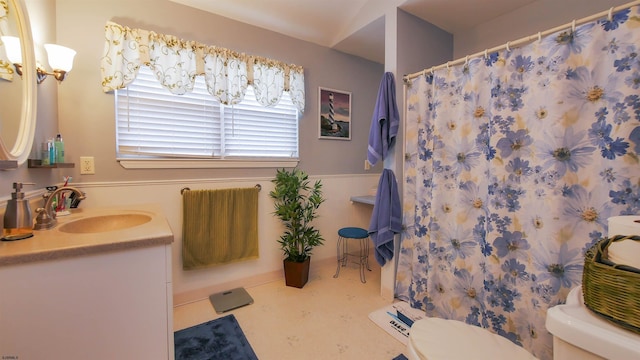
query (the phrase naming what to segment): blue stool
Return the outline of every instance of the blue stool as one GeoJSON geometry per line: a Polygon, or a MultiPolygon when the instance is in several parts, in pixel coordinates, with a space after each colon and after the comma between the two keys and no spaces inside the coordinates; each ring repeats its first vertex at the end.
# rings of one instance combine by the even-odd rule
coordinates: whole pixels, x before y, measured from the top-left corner
{"type": "Polygon", "coordinates": [[[362,283],[366,283],[365,276],[365,268],[371,272],[368,262],[369,246],[369,235],[367,230],[356,227],[347,227],[339,229],[338,233],[337,252],[337,269],[334,278],[338,277],[340,270],[340,268],[346,266],[349,256],[356,258],[360,268],[360,278],[362,283]],[[359,240],[359,251],[356,253],[350,253],[348,250],[348,239],[359,240]]]}

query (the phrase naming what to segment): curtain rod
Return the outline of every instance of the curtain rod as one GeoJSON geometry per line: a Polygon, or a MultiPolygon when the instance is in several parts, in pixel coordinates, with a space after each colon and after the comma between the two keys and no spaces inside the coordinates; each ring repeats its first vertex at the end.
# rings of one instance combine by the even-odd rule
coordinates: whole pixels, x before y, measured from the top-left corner
{"type": "Polygon", "coordinates": [[[432,73],[436,70],[468,62],[468,59],[482,56],[487,57],[488,54],[505,49],[509,50],[513,47],[536,40],[540,40],[544,36],[548,35],[567,28],[574,30],[576,26],[584,24],[606,16],[611,21],[614,12],[629,8],[640,4],[640,0],[636,0],[629,3],[616,7],[612,7],[608,10],[603,11],[579,20],[573,20],[572,22],[532,35],[513,41],[509,41],[505,44],[501,45],[470,55],[465,56],[465,57],[423,70],[403,77],[405,84],[410,80],[418,76],[426,74],[428,72],[432,73]]]}

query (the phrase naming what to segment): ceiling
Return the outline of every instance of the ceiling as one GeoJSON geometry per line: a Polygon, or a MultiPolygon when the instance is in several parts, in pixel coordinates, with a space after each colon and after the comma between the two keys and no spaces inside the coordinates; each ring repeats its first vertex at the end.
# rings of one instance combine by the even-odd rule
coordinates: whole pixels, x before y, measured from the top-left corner
{"type": "Polygon", "coordinates": [[[538,0],[267,0],[169,0],[171,1],[280,33],[365,58],[380,63],[384,63],[384,47],[385,29],[384,14],[398,7],[402,10],[454,34],[461,32],[538,0]]]}

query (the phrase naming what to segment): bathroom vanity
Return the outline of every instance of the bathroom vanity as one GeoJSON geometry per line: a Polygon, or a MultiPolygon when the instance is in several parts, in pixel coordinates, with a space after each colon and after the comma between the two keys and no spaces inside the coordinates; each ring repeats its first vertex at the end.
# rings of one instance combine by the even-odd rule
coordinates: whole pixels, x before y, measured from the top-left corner
{"type": "Polygon", "coordinates": [[[0,358],[13,359],[173,359],[171,256],[172,231],[159,207],[151,205],[90,210],[80,209],[68,216],[60,217],[56,228],[34,232],[34,237],[16,242],[0,242],[0,358]]]}

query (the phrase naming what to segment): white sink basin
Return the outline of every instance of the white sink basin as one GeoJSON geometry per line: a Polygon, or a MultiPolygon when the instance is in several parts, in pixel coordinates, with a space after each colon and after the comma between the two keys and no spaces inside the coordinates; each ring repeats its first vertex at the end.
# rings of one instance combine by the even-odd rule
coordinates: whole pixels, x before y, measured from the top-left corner
{"type": "Polygon", "coordinates": [[[92,233],[99,233],[126,229],[144,224],[151,221],[152,217],[146,214],[130,213],[125,213],[121,214],[94,216],[83,218],[65,223],[59,227],[59,231],[67,233],[83,233],[87,234],[92,233]]]}
{"type": "Polygon", "coordinates": [[[581,285],[569,291],[566,304],[552,307],[547,310],[546,323],[547,330],[557,337],[575,346],[607,359],[640,359],[640,335],[634,333],[617,326],[601,318],[589,310],[584,304],[581,285]]]}
{"type": "Polygon", "coordinates": [[[0,242],[0,266],[29,263],[39,261],[47,261],[110,251],[124,251],[142,247],[172,244],[174,237],[160,204],[133,204],[114,207],[101,207],[72,209],[67,216],[58,215],[58,222],[56,226],[50,229],[34,230],[34,236],[25,240],[10,242],[0,242]]]}

